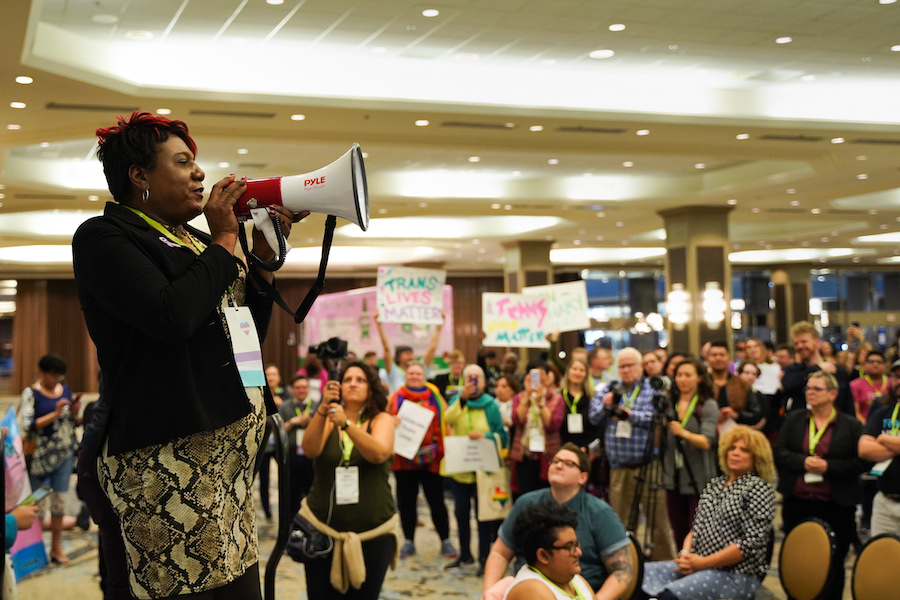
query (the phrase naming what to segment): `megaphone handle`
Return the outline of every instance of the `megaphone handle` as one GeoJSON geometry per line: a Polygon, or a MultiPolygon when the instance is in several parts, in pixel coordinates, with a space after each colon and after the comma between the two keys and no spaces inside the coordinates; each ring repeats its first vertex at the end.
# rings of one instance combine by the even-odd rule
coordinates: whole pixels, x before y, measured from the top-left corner
{"type": "Polygon", "coordinates": [[[276,250],[276,258],[272,261],[267,262],[262,260],[252,252],[248,248],[244,227],[240,227],[238,232],[241,245],[250,266],[257,266],[267,271],[273,272],[279,269],[283,266],[286,256],[286,251],[285,240],[280,220],[277,215],[270,211],[269,215],[273,225],[278,246],[276,250]]]}

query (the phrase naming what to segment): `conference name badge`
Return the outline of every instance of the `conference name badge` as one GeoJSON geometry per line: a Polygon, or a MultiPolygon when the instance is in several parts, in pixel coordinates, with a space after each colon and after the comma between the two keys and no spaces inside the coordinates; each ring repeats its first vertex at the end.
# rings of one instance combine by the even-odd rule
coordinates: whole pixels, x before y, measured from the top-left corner
{"type": "Polygon", "coordinates": [[[335,499],[337,505],[346,505],[359,503],[359,474],[357,465],[347,467],[337,467],[335,473],[335,499]]]}
{"type": "Polygon", "coordinates": [[[232,307],[228,306],[224,310],[235,360],[244,387],[260,387],[266,384],[260,346],[256,328],[251,312],[248,307],[232,307]]]}

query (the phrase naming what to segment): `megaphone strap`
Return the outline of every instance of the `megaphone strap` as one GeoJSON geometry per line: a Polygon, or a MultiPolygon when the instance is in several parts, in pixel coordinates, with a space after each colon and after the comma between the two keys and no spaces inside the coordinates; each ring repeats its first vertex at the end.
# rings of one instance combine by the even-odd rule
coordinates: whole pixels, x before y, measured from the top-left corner
{"type": "MultiPolygon", "coordinates": [[[[326,223],[322,246],[322,251],[317,279],[311,287],[296,311],[290,309],[275,287],[268,282],[258,271],[251,269],[251,274],[259,289],[268,295],[277,304],[293,317],[297,324],[301,323],[306,317],[313,304],[324,287],[325,275],[336,223],[336,216],[329,215],[326,219],[326,223]]],[[[246,244],[245,237],[241,239],[242,245],[246,244]]],[[[243,236],[243,227],[238,234],[243,236]]],[[[245,254],[249,255],[245,246],[245,254]]]]}

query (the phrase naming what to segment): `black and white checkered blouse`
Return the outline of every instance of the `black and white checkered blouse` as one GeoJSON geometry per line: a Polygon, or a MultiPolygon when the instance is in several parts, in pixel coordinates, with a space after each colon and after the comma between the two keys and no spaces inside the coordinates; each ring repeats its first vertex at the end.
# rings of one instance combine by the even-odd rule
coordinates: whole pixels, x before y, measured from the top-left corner
{"type": "Polygon", "coordinates": [[[704,556],[711,555],[736,542],[744,558],[742,562],[721,569],[724,570],[763,577],[767,570],[766,553],[775,513],[775,497],[773,488],[754,473],[747,473],[726,487],[727,475],[712,479],[701,495],[693,524],[692,552],[704,556]]]}

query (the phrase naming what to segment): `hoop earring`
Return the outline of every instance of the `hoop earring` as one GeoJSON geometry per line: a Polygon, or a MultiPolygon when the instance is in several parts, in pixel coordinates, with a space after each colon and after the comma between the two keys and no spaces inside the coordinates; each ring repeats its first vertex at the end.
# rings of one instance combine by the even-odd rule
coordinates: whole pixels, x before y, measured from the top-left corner
{"type": "Polygon", "coordinates": [[[142,199],[143,203],[147,203],[149,199],[150,192],[149,188],[147,188],[143,190],[142,195],[142,199]]]}

